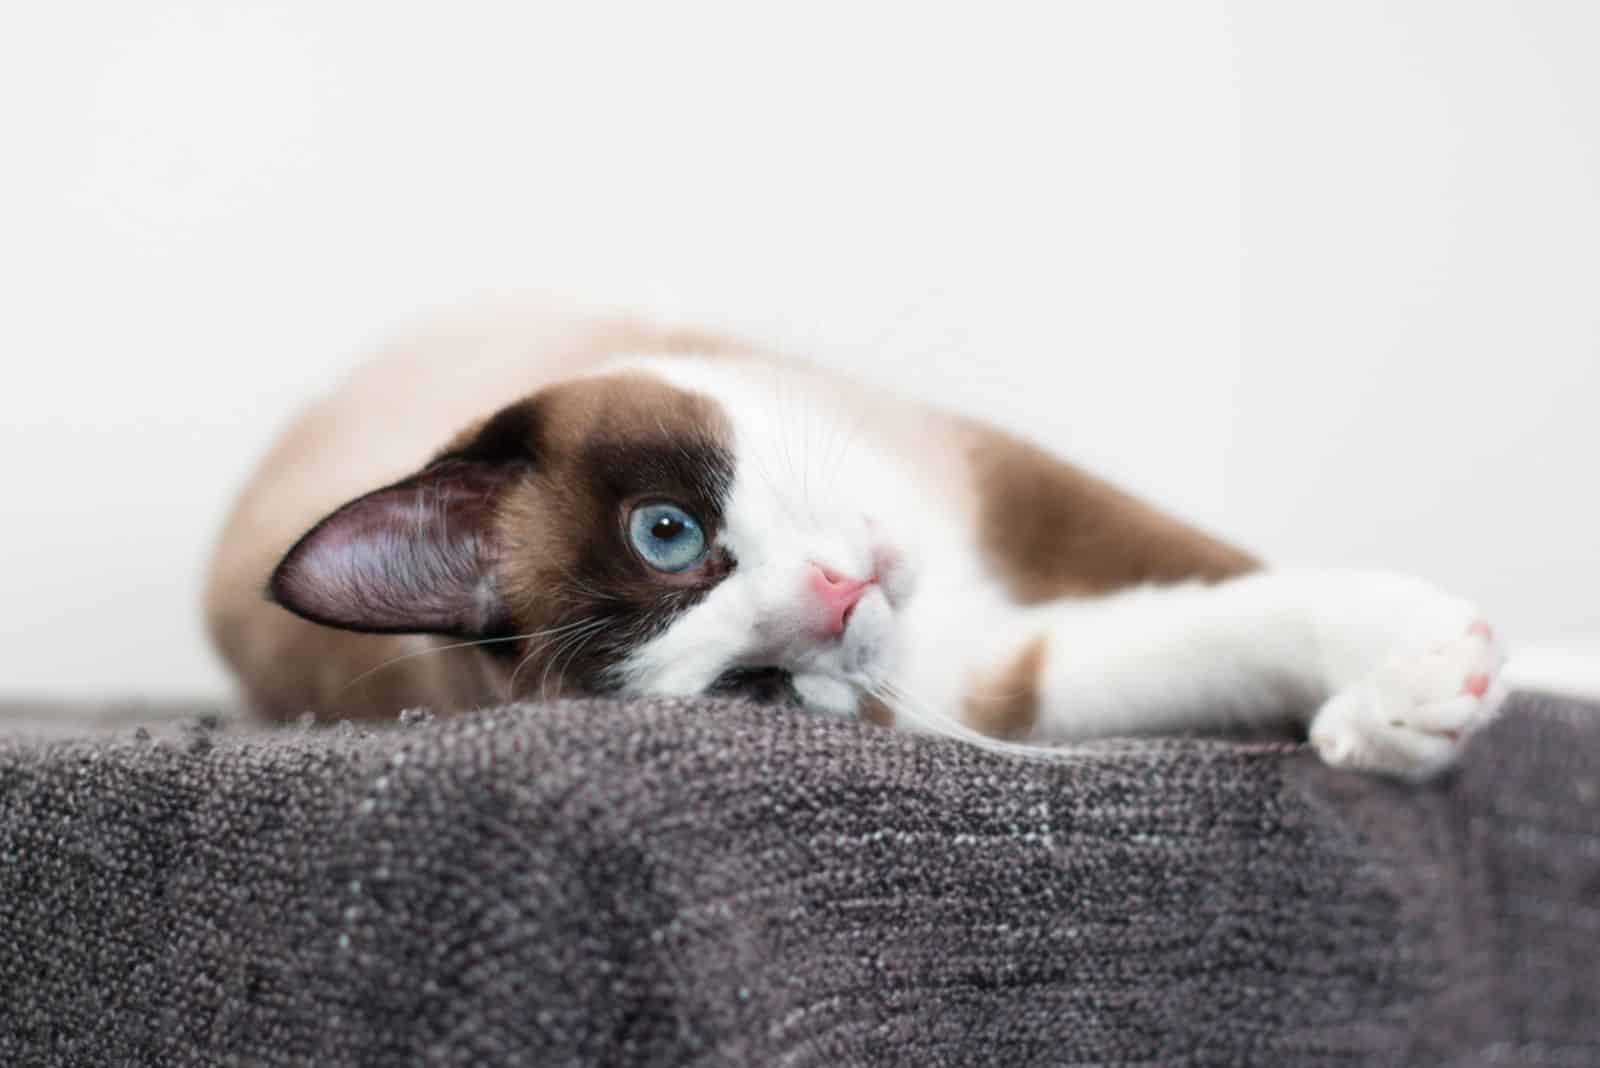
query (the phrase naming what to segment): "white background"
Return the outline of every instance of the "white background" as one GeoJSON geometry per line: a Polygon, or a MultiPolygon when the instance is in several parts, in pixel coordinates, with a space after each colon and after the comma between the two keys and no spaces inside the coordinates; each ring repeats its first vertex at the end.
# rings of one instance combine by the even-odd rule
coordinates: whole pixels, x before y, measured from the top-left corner
{"type": "Polygon", "coordinates": [[[1481,598],[1514,636],[1600,637],[1600,492],[1600,5],[1586,2],[1237,4],[968,5],[953,19],[926,5],[663,5],[65,0],[9,7],[0,20],[0,465],[0,694],[219,694],[226,686],[198,627],[199,574],[231,491],[291,410],[384,336],[488,295],[545,289],[744,329],[1006,423],[1278,559],[1376,563],[1418,571],[1481,598]]]}

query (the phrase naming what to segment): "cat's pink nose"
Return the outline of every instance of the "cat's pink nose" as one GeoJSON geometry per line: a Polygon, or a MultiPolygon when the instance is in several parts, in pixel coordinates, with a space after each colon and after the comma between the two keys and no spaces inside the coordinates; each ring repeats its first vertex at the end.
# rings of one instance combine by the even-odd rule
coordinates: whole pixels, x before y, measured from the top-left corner
{"type": "Polygon", "coordinates": [[[854,606],[877,580],[873,578],[863,580],[850,578],[813,562],[810,566],[810,583],[821,609],[821,629],[825,637],[836,637],[844,632],[854,606]]]}

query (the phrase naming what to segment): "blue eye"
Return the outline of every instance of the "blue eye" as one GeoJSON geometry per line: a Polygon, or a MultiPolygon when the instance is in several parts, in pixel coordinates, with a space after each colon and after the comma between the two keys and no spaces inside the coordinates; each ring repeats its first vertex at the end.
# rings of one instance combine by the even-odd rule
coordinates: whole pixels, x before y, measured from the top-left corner
{"type": "Polygon", "coordinates": [[[670,573],[686,570],[704,559],[708,550],[706,535],[698,522],[683,509],[671,504],[657,503],[639,506],[629,516],[629,535],[634,547],[645,561],[658,570],[670,573]]]}

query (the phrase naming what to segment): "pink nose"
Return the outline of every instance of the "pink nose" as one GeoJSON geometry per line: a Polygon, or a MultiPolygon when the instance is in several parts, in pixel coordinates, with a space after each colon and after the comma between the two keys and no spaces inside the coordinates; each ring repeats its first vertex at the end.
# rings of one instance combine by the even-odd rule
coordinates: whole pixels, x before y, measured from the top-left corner
{"type": "Polygon", "coordinates": [[[810,566],[810,583],[822,611],[822,629],[825,637],[834,637],[843,633],[852,611],[857,603],[874,583],[875,579],[860,580],[849,578],[813,562],[810,566]]]}

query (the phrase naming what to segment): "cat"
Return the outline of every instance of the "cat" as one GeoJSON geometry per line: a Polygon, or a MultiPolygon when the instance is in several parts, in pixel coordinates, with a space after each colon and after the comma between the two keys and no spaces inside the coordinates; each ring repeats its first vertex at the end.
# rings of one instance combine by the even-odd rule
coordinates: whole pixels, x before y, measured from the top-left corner
{"type": "Polygon", "coordinates": [[[213,558],[206,597],[210,632],[256,710],[273,719],[392,718],[403,708],[457,709],[522,697],[727,694],[957,736],[989,745],[1299,723],[1326,763],[1422,781],[1449,766],[1505,698],[1500,641],[1476,607],[1413,578],[1369,572],[1278,570],[1007,433],[728,337],[537,305],[519,313],[446,324],[378,356],[295,422],[242,491],[213,558]]]}

